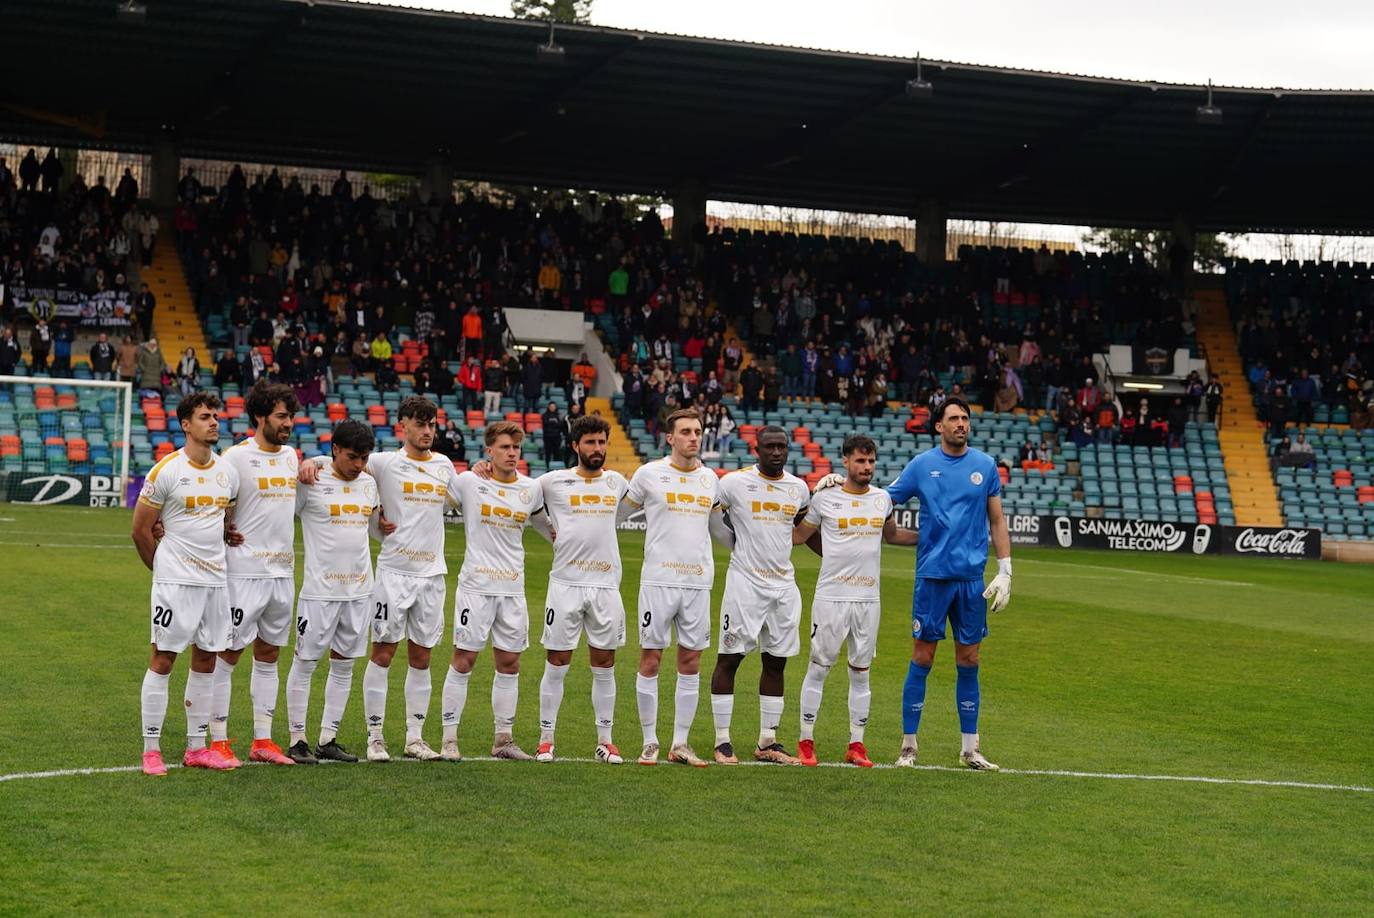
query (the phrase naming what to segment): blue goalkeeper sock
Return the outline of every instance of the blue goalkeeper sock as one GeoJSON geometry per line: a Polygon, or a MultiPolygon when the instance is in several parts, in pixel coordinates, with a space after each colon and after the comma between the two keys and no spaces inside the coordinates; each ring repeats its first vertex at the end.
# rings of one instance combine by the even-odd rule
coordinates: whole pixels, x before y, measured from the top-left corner
{"type": "Polygon", "coordinates": [[[979,667],[975,665],[970,667],[956,666],[957,675],[956,684],[956,696],[961,733],[970,735],[978,733],[978,715],[980,702],[979,667]]]}
{"type": "Polygon", "coordinates": [[[932,670],[928,667],[923,667],[912,661],[909,666],[902,694],[902,712],[903,734],[912,736],[917,733],[926,693],[927,678],[932,670]]]}

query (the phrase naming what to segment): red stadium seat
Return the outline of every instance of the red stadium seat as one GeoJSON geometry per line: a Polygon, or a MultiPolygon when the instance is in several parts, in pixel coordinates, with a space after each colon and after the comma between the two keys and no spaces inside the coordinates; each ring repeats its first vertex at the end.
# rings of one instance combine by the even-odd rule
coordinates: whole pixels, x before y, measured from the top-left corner
{"type": "Polygon", "coordinates": [[[467,411],[465,417],[467,425],[472,428],[485,427],[485,415],[481,410],[473,409],[467,411]]]}
{"type": "Polygon", "coordinates": [[[341,402],[334,402],[327,405],[327,417],[331,423],[336,423],[347,418],[348,414],[347,406],[341,402]]]}
{"type": "Polygon", "coordinates": [[[21,441],[17,435],[7,434],[5,435],[0,435],[0,456],[19,455],[22,453],[21,441]]]}
{"type": "Polygon", "coordinates": [[[67,441],[66,445],[67,451],[67,457],[69,461],[78,462],[84,462],[88,460],[89,456],[89,446],[86,440],[77,438],[67,441]]]}

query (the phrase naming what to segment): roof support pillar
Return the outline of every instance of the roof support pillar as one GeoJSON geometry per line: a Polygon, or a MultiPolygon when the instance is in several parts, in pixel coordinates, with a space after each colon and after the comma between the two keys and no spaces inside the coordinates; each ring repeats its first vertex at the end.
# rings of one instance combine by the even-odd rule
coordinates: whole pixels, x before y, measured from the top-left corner
{"type": "Polygon", "coordinates": [[[423,162],[420,182],[422,199],[427,201],[431,195],[437,195],[441,202],[451,200],[453,192],[454,171],[447,157],[437,153],[425,158],[423,162]]]}
{"type": "Polygon", "coordinates": [[[1185,292],[1192,278],[1196,248],[1196,231],[1191,215],[1180,213],[1174,216],[1171,227],[1173,239],[1168,254],[1171,285],[1175,293],[1180,295],[1185,292]]]}
{"type": "Polygon", "coordinates": [[[679,181],[674,189],[672,198],[673,216],[671,239],[673,246],[688,256],[694,265],[703,257],[706,231],[707,200],[704,182],[697,178],[686,178],[679,181]]]}
{"type": "Polygon", "coordinates": [[[176,204],[177,187],[180,176],[180,161],[179,150],[174,137],[169,134],[161,134],[155,139],[150,158],[148,195],[155,210],[164,213],[172,213],[176,204]]]}
{"type": "Polygon", "coordinates": [[[916,223],[916,257],[921,264],[929,266],[942,266],[946,258],[948,208],[944,201],[932,198],[922,198],[917,201],[915,217],[916,223]]]}

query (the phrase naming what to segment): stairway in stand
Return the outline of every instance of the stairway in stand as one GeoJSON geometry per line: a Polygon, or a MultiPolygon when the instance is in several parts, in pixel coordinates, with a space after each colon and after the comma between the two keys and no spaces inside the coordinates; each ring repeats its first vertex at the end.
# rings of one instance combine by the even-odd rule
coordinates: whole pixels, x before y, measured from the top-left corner
{"type": "Polygon", "coordinates": [[[202,369],[214,370],[214,361],[196,312],[192,294],[178,255],[170,219],[163,221],[157,238],[152,265],[141,270],[141,281],[148,284],[156,299],[154,318],[154,332],[166,362],[175,369],[186,348],[194,348],[202,369]]]}
{"type": "Polygon", "coordinates": [[[1283,520],[1270,466],[1264,426],[1255,412],[1234,328],[1231,322],[1224,293],[1217,290],[1201,290],[1196,293],[1199,309],[1197,338],[1205,348],[1210,370],[1224,388],[1218,433],[1238,526],[1283,526],[1283,520]]]}
{"type": "Polygon", "coordinates": [[[618,471],[628,479],[632,476],[644,460],[638,455],[630,438],[612,407],[610,399],[602,397],[588,397],[585,408],[587,415],[600,411],[601,415],[611,426],[605,467],[618,471]]]}

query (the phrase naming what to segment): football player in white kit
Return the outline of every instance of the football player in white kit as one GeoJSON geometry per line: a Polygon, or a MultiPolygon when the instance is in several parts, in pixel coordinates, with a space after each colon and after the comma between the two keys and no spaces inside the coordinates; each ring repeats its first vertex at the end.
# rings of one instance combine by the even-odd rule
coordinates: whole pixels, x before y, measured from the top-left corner
{"type": "Polygon", "coordinates": [[[212,450],[219,438],[218,413],[223,405],[215,395],[201,391],[180,401],[177,418],[186,438],[184,447],[163,458],[149,471],[133,515],[132,538],[143,563],[152,571],[150,663],[140,690],[144,747],[142,766],[145,775],[167,775],[159,746],[167,706],[169,676],[177,655],[192,647],[191,669],[186,682],[187,749],[182,763],[186,766],[228,771],[236,766],[205,744],[210,718],[216,654],[228,648],[232,629],[226,579],[225,514],[240,490],[236,471],[212,450]],[[164,532],[161,541],[154,535],[154,525],[160,521],[164,532]]]}
{"type": "MultiPolygon", "coordinates": [[[[446,566],[444,511],[455,500],[457,475],[449,458],[431,451],[437,424],[437,406],[422,396],[403,398],[396,413],[403,432],[403,444],[400,450],[372,453],[366,469],[378,484],[385,521],[379,525],[385,537],[377,557],[371,622],[372,650],[363,678],[364,712],[368,727],[367,761],[390,761],[383,733],[388,691],[388,671],[400,640],[406,639],[408,665],[405,682],[406,735],[404,757],[427,761],[441,758],[425,741],[422,733],[432,696],[431,655],[443,632],[446,566]]],[[[302,481],[308,483],[313,463],[304,464],[302,481]]]]}
{"type": "Polygon", "coordinates": [[[785,470],[791,440],[783,428],[771,425],[759,430],[756,441],[757,465],[723,476],[719,488],[719,513],[712,513],[713,535],[732,549],[720,612],[720,636],[717,659],[711,682],[711,702],[716,732],[714,756],[718,764],[739,764],[730,739],[736,673],[746,654],[759,650],[762,667],[759,684],[760,734],[754,753],[755,760],[790,765],[799,764],[777,741],[776,732],[784,707],[784,673],[787,659],[800,651],[801,597],[791,559],[793,527],[808,507],[810,496],[806,483],[785,470]]]}
{"type": "Polygon", "coordinates": [[[709,520],[717,500],[718,480],[714,472],[701,466],[698,456],[702,429],[699,413],[691,409],[680,409],[670,414],[664,423],[671,455],[641,466],[633,476],[620,515],[642,506],[646,516],[646,532],[638,602],[638,620],[641,650],[636,693],[643,734],[643,748],[638,761],[643,765],[656,765],[660,748],[657,734],[658,678],[663,650],[671,644],[675,628],[678,642],[674,730],[668,761],[702,768],[708,764],[697,756],[687,741],[698,703],[700,655],[710,640],[710,596],[714,572],[709,520]]]}
{"type": "Polygon", "coordinates": [[[571,444],[579,459],[576,468],[551,471],[538,478],[547,516],[557,537],[544,608],[543,644],[548,657],[540,688],[540,741],[536,757],[541,763],[554,761],[554,734],[568,669],[582,632],[586,632],[592,677],[592,702],[597,732],[596,761],[619,765],[623,760],[612,739],[616,689],[614,665],[616,649],[625,643],[625,610],[619,590],[622,572],[616,525],[619,507],[629,489],[629,482],[617,471],[604,468],[610,427],[600,416],[581,416],[571,425],[571,444]]]}
{"type": "Polygon", "coordinates": [[[370,602],[374,588],[369,539],[379,506],[378,486],[365,470],[375,439],[371,428],[359,421],[347,419],[336,424],[331,441],[332,463],[320,470],[314,485],[297,489],[295,508],[301,520],[305,551],[305,575],[297,605],[297,638],[293,662],[288,675],[286,693],[291,744],[288,753],[297,764],[315,764],[319,761],[356,762],[358,758],[336,742],[352,683],[354,662],[367,654],[370,602]],[[306,739],[306,722],[312,675],[327,651],[330,660],[318,743],[312,754],[306,739]]]}
{"type": "Polygon", "coordinates": [[[298,465],[296,450],[288,446],[298,402],[290,386],[259,381],[248,393],[244,405],[255,429],[254,436],[225,451],[221,459],[236,470],[242,487],[235,505],[227,512],[227,526],[233,533],[227,553],[229,602],[233,630],[228,649],[220,653],[215,671],[210,731],[213,748],[230,761],[237,761],[227,736],[233,672],[246,646],[253,645],[250,687],[253,715],[253,740],[249,757],[253,761],[283,765],[295,764],[272,739],[273,720],[279,691],[278,657],[291,634],[294,591],[294,565],[295,505],[298,465]]]}
{"type": "Polygon", "coordinates": [[[885,490],[870,487],[878,453],[873,439],[857,434],[847,437],[842,448],[846,476],[841,487],[831,487],[815,492],[805,516],[791,536],[795,544],[808,543],[820,531],[822,563],[813,601],[810,662],[801,690],[801,724],[798,757],[805,766],[818,765],[814,747],[814,729],[825,680],[843,645],[848,642],[850,741],[843,761],[862,767],[873,767],[863,741],[871,704],[869,668],[875,654],[880,618],[880,581],[882,544],[917,545],[916,531],[898,528],[892,516],[892,501],[885,490]]]}
{"type": "Polygon", "coordinates": [[[454,651],[442,692],[443,758],[459,761],[457,734],[477,653],[490,641],[496,666],[491,693],[495,727],[492,754],[498,759],[528,760],[532,758],[513,741],[513,727],[518,700],[520,654],[528,647],[528,613],[525,596],[523,530],[532,524],[550,536],[540,486],[517,470],[524,433],[519,424],[504,421],[488,424],[484,435],[487,456],[492,466],[492,477],[485,480],[470,470],[459,475],[456,487],[466,534],[465,554],[456,591],[453,637],[454,651]]]}

